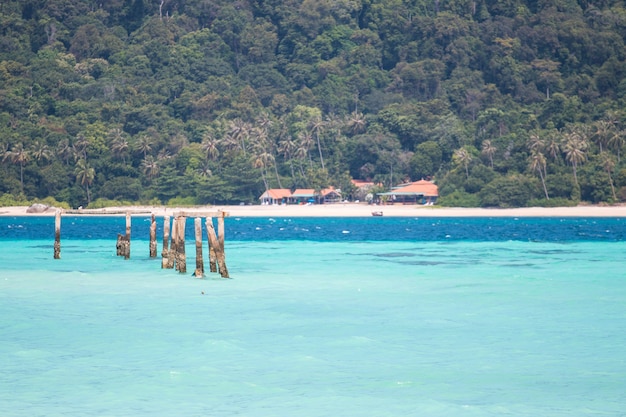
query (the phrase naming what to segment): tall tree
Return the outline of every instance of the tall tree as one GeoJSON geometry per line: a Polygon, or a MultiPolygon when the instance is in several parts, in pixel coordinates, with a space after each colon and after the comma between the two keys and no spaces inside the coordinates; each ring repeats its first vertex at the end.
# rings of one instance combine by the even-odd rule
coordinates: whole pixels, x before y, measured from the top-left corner
{"type": "Polygon", "coordinates": [[[484,140],[482,143],[482,148],[481,153],[489,158],[490,166],[493,170],[493,157],[498,149],[494,146],[493,146],[491,141],[489,140],[484,140]]]}
{"type": "Polygon", "coordinates": [[[10,151],[5,151],[3,158],[3,162],[7,160],[14,164],[19,165],[20,169],[20,182],[21,192],[24,193],[24,168],[26,164],[30,159],[31,155],[29,150],[25,149],[21,142],[13,146],[10,151]]]}
{"type": "Polygon", "coordinates": [[[544,155],[537,149],[532,149],[531,154],[529,158],[529,166],[532,171],[538,172],[541,180],[545,196],[548,201],[549,197],[545,181],[544,172],[546,169],[546,159],[544,155]]]}
{"type": "Polygon", "coordinates": [[[75,170],[74,172],[77,180],[83,187],[84,185],[87,195],[87,200],[88,206],[91,202],[91,196],[89,187],[92,183],[95,178],[95,172],[94,168],[90,166],[86,159],[79,159],[76,164],[75,170]]]}
{"type": "Polygon", "coordinates": [[[577,187],[579,187],[579,184],[577,176],[577,167],[585,161],[587,157],[586,152],[588,145],[587,139],[583,131],[577,127],[573,127],[566,132],[564,138],[563,151],[565,152],[566,160],[572,165],[574,180],[577,187]]]}

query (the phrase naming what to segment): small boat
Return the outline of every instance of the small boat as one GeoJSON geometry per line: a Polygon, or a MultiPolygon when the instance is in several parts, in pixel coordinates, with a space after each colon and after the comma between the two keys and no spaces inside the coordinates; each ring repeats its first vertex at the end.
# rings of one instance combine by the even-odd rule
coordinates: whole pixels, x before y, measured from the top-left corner
{"type": "Polygon", "coordinates": [[[383,216],[383,211],[372,211],[372,216],[376,216],[378,217],[383,216]]]}

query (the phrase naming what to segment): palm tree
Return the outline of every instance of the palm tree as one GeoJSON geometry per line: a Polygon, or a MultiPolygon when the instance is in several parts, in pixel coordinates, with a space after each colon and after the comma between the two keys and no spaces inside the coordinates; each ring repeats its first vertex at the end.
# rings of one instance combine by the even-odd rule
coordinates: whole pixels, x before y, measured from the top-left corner
{"type": "Polygon", "coordinates": [[[52,156],[52,152],[46,143],[44,142],[35,141],[31,149],[31,153],[33,157],[36,161],[46,161],[50,160],[52,156]]]}
{"type": "Polygon", "coordinates": [[[454,151],[453,160],[458,164],[464,166],[466,174],[466,178],[470,179],[469,178],[469,172],[468,168],[470,163],[473,159],[471,154],[465,148],[461,148],[454,151]]]}
{"type": "Polygon", "coordinates": [[[158,161],[154,159],[153,155],[147,155],[143,160],[141,164],[142,169],[143,173],[147,176],[150,181],[157,176],[159,172],[159,168],[158,161]]]}
{"type": "Polygon", "coordinates": [[[126,164],[125,157],[129,149],[129,144],[122,130],[117,128],[110,131],[109,135],[111,138],[111,150],[113,154],[116,158],[121,158],[124,165],[126,164]]]}
{"type": "Polygon", "coordinates": [[[600,160],[603,167],[606,171],[608,175],[612,193],[613,201],[617,201],[615,189],[612,177],[612,171],[615,166],[615,162],[612,156],[607,152],[600,152],[600,160]]]}
{"type": "Polygon", "coordinates": [[[95,170],[88,163],[85,159],[78,159],[74,172],[77,180],[81,185],[85,187],[87,194],[87,201],[89,206],[91,201],[90,198],[90,191],[89,187],[92,183],[95,177],[95,170]]]}
{"type": "Polygon", "coordinates": [[[313,142],[313,136],[311,136],[311,132],[305,132],[307,131],[298,133],[298,148],[296,152],[301,158],[308,157],[309,159],[309,165],[313,168],[313,161],[311,158],[311,154],[309,151],[313,142]]]}
{"type": "Polygon", "coordinates": [[[73,149],[71,145],[70,144],[68,139],[62,139],[58,144],[56,150],[57,155],[64,161],[66,165],[69,165],[69,159],[74,156],[73,149]]]}
{"type": "Polygon", "coordinates": [[[528,147],[531,152],[534,150],[538,151],[542,151],[544,149],[545,145],[545,141],[541,137],[538,132],[533,132],[529,137],[527,144],[528,147]]]}
{"type": "Polygon", "coordinates": [[[251,128],[250,124],[245,122],[238,118],[233,120],[229,124],[229,130],[228,135],[233,143],[237,143],[245,157],[246,153],[246,142],[249,138],[251,128]]]}
{"type": "Polygon", "coordinates": [[[12,163],[20,166],[20,180],[21,190],[23,194],[24,188],[24,184],[23,173],[25,164],[30,160],[30,152],[24,148],[21,142],[13,146],[10,151],[5,151],[3,158],[3,161],[9,160],[12,163]]]}
{"type": "Polygon", "coordinates": [[[325,123],[321,116],[316,116],[309,122],[309,126],[311,130],[311,132],[315,134],[322,169],[324,169],[324,162],[320,140],[320,133],[325,129],[325,123]]]}
{"type": "Polygon", "coordinates": [[[546,199],[549,200],[549,197],[545,181],[544,172],[546,169],[546,159],[544,155],[537,149],[533,149],[529,158],[529,166],[532,171],[538,171],[542,184],[546,199]]]}
{"type": "Polygon", "coordinates": [[[366,123],[365,119],[362,113],[359,113],[355,111],[347,118],[346,124],[349,130],[354,134],[362,133],[365,131],[366,123]]]}
{"type": "Polygon", "coordinates": [[[208,159],[214,161],[217,159],[220,153],[218,147],[217,148],[218,142],[211,133],[207,132],[203,136],[203,138],[201,143],[201,147],[205,154],[208,159]]]}
{"type": "Polygon", "coordinates": [[[561,151],[558,132],[555,130],[548,134],[548,138],[545,149],[547,153],[554,161],[558,161],[561,151]]]}
{"type": "Polygon", "coordinates": [[[586,159],[586,151],[588,144],[583,132],[576,128],[572,128],[566,133],[564,138],[565,140],[563,147],[563,151],[565,152],[566,160],[572,164],[575,183],[578,188],[579,186],[577,178],[577,166],[583,163],[586,159]]]}
{"type": "Polygon", "coordinates": [[[490,166],[493,170],[493,157],[497,149],[497,148],[493,146],[490,140],[484,140],[482,143],[482,154],[488,156],[490,162],[490,166]]]}
{"type": "Polygon", "coordinates": [[[135,146],[135,149],[143,154],[144,161],[148,155],[148,153],[152,150],[152,146],[154,145],[153,139],[147,134],[143,133],[138,136],[135,146]]]}
{"type": "Polygon", "coordinates": [[[621,161],[621,150],[626,143],[626,131],[621,130],[619,131],[615,131],[613,135],[609,138],[608,142],[608,146],[617,151],[617,160],[619,164],[621,161]]]}
{"type": "Polygon", "coordinates": [[[212,171],[210,168],[210,164],[209,160],[203,160],[199,168],[198,166],[197,173],[202,177],[208,177],[212,176],[212,171]]]}
{"type": "Polygon", "coordinates": [[[295,181],[295,175],[292,158],[296,150],[296,144],[288,134],[278,143],[278,152],[282,155],[284,159],[289,165],[292,179],[295,181]]]}
{"type": "Polygon", "coordinates": [[[73,149],[74,155],[76,159],[87,159],[87,149],[90,143],[81,132],[76,137],[76,139],[73,145],[73,149]]]}

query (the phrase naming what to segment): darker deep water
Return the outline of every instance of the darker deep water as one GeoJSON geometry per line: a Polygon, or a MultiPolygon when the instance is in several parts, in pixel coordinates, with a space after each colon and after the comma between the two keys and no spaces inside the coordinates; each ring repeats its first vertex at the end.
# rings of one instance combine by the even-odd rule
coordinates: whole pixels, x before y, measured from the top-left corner
{"type": "MultiPolygon", "coordinates": [[[[368,241],[478,241],[517,241],[562,242],[587,241],[614,242],[626,240],[626,218],[500,218],[431,218],[385,217],[327,218],[305,217],[273,218],[242,218],[230,217],[225,220],[227,241],[270,241],[303,240],[325,242],[368,241]]],[[[125,233],[125,217],[67,216],[62,219],[61,240],[90,239],[116,239],[118,233],[125,233]]],[[[54,217],[17,217],[0,217],[0,240],[54,240],[54,217]]],[[[149,216],[132,218],[132,239],[149,240],[149,216]]],[[[187,239],[194,239],[193,219],[189,217],[186,227],[187,239]]],[[[157,218],[157,241],[162,241],[163,218],[157,218]]]]}

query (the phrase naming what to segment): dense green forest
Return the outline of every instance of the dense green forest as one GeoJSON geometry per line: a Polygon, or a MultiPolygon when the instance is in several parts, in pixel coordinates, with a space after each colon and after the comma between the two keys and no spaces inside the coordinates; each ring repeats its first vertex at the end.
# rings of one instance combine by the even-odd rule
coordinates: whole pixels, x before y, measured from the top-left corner
{"type": "Polygon", "coordinates": [[[340,188],[346,196],[358,197],[349,179],[371,179],[383,189],[411,180],[432,179],[439,185],[441,205],[504,207],[626,201],[626,162],[622,157],[626,140],[626,114],[623,109],[626,92],[626,5],[620,0],[106,0],[2,0],[0,8],[0,204],[49,198],[73,207],[127,202],[182,204],[255,203],[265,188],[340,188]]]}

